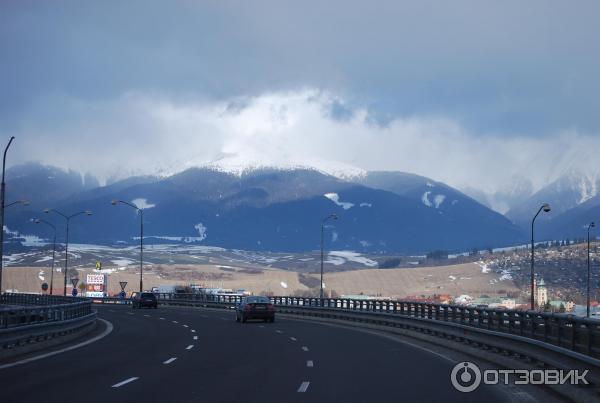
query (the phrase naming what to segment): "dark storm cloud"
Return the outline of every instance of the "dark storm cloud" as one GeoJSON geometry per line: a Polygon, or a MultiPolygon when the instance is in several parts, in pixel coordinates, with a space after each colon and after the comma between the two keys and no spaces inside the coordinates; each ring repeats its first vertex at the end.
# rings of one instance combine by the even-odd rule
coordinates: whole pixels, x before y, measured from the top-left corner
{"type": "Polygon", "coordinates": [[[437,116],[450,117],[477,133],[537,135],[568,129],[595,134],[600,126],[595,99],[600,83],[596,76],[600,66],[597,17],[600,6],[595,2],[564,3],[539,1],[486,2],[478,1],[433,2],[263,1],[162,2],[154,1],[43,2],[5,1],[0,6],[0,48],[2,52],[0,112],[5,130],[18,128],[38,104],[58,95],[89,102],[115,98],[132,91],[157,94],[178,101],[223,98],[308,87],[330,90],[369,110],[373,118],[384,124],[396,117],[437,116]]]}

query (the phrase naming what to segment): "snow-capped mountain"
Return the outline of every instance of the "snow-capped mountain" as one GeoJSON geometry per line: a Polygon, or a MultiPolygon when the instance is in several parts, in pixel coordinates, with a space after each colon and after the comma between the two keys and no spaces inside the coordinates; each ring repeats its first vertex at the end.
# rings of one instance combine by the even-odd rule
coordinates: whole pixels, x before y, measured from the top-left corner
{"type": "Polygon", "coordinates": [[[475,188],[469,185],[460,186],[459,189],[472,198],[494,210],[502,214],[506,214],[509,210],[522,204],[533,194],[534,187],[532,183],[529,179],[519,175],[513,175],[508,182],[500,185],[488,188],[475,188]]]}
{"type": "Polygon", "coordinates": [[[538,191],[522,203],[508,211],[506,216],[518,225],[526,227],[541,204],[545,203],[549,203],[552,209],[552,213],[543,215],[540,220],[552,220],[571,209],[573,209],[595,198],[598,194],[600,190],[600,173],[592,170],[588,171],[572,170],[538,191]]]}
{"type": "MultiPolygon", "coordinates": [[[[374,252],[421,253],[436,249],[462,251],[472,249],[515,244],[523,240],[522,232],[506,219],[452,188],[430,179],[403,173],[365,173],[343,167],[336,177],[313,168],[256,166],[251,168],[244,164],[244,170],[233,170],[231,165],[222,165],[193,168],[165,178],[148,177],[132,178],[106,186],[80,192],[50,206],[67,213],[90,209],[95,213],[91,216],[81,217],[72,223],[70,233],[72,242],[113,243],[117,241],[134,242],[139,230],[139,217],[131,208],[111,206],[110,199],[120,199],[145,205],[145,232],[148,242],[198,242],[208,245],[250,250],[301,251],[318,249],[321,219],[334,212],[340,219],[329,224],[327,231],[329,248],[374,252]],[[338,178],[343,174],[352,175],[359,183],[338,178]]],[[[6,218],[10,230],[47,236],[46,229],[31,224],[27,221],[36,211],[17,209],[6,218]]],[[[54,220],[61,226],[62,220],[54,220]]]]}

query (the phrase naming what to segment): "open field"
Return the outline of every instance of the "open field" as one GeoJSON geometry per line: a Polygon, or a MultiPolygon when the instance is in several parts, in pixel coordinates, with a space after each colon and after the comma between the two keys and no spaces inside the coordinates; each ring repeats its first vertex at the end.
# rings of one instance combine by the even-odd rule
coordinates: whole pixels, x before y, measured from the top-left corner
{"type": "MultiPolygon", "coordinates": [[[[497,273],[489,272],[483,273],[479,265],[470,263],[447,266],[407,268],[399,269],[362,269],[328,273],[328,265],[324,266],[326,272],[324,281],[327,290],[334,290],[338,295],[360,294],[399,298],[411,296],[442,294],[478,296],[482,294],[495,295],[518,290],[511,280],[500,280],[497,273]]],[[[209,287],[217,287],[247,290],[255,294],[267,292],[277,295],[291,295],[309,291],[318,287],[319,281],[318,273],[305,274],[271,267],[253,268],[205,264],[161,264],[144,266],[144,288],[149,289],[154,286],[178,284],[182,285],[197,284],[209,287]]],[[[42,282],[50,283],[50,268],[12,266],[5,269],[3,286],[7,289],[23,292],[40,292],[42,282]]],[[[125,267],[102,270],[109,274],[109,293],[114,294],[120,291],[119,281],[128,281],[127,291],[137,290],[139,286],[139,268],[133,264],[125,267]]],[[[54,276],[54,285],[55,293],[62,293],[63,272],[56,272],[54,276]]],[[[78,277],[84,281],[87,273],[99,273],[91,268],[77,267],[78,277]]],[[[72,287],[68,281],[68,293],[72,287]]]]}

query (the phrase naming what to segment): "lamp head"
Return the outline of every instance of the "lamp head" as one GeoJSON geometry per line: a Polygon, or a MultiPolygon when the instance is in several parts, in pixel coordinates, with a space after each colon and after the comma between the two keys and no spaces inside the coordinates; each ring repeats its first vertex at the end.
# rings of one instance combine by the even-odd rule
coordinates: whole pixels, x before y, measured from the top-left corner
{"type": "Polygon", "coordinates": [[[595,223],[593,222],[592,221],[589,225],[590,228],[594,228],[595,227],[595,223]]]}
{"type": "Polygon", "coordinates": [[[549,204],[548,203],[544,203],[542,206],[544,212],[550,212],[551,210],[551,208],[549,204]]]}
{"type": "Polygon", "coordinates": [[[86,215],[90,216],[92,215],[92,211],[90,210],[86,210],[85,213],[86,215]]]}
{"type": "Polygon", "coordinates": [[[111,203],[112,205],[116,206],[118,204],[118,200],[112,200],[111,203]]]}

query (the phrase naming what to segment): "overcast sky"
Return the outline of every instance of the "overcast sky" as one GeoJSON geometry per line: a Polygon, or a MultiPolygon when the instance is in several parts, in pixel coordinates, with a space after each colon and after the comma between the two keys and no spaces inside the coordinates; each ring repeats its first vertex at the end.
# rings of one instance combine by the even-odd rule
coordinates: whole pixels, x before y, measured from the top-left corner
{"type": "Polygon", "coordinates": [[[562,2],[554,1],[271,1],[2,1],[0,5],[0,140],[16,136],[7,164],[34,160],[95,174],[102,180],[137,173],[162,172],[235,154],[264,162],[334,160],[368,169],[402,170],[429,176],[456,186],[473,186],[491,191],[509,185],[515,175],[524,174],[537,189],[571,168],[599,172],[600,116],[598,105],[600,61],[600,3],[593,1],[562,2]]]}

